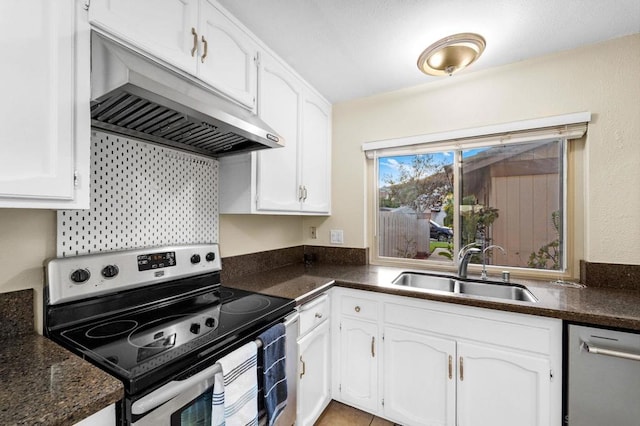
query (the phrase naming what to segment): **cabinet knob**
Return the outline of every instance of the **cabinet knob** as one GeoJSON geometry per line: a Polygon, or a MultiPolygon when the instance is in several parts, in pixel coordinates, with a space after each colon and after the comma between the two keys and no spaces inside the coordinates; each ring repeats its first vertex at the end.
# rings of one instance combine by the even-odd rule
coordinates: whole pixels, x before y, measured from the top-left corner
{"type": "Polygon", "coordinates": [[[316,314],[315,312],[315,317],[319,319],[323,317],[322,313],[318,312],[316,314]]]}
{"type": "Polygon", "coordinates": [[[361,309],[360,306],[356,306],[355,308],[355,312],[360,312],[361,309]]]}

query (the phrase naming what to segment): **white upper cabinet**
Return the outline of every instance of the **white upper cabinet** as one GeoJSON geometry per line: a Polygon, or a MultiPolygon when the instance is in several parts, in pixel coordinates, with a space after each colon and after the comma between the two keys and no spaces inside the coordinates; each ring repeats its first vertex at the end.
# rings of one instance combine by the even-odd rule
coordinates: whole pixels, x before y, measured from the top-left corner
{"type": "Polygon", "coordinates": [[[299,164],[298,163],[301,127],[302,84],[275,59],[269,55],[261,55],[259,110],[261,118],[282,136],[285,141],[285,147],[261,151],[256,154],[256,174],[257,196],[256,209],[262,211],[296,211],[300,209],[300,195],[298,179],[299,164]]]}
{"type": "Polygon", "coordinates": [[[199,25],[198,23],[201,50],[198,65],[198,76],[206,82],[217,88],[233,99],[250,108],[254,108],[256,102],[257,80],[257,46],[249,36],[238,27],[209,1],[203,0],[200,4],[199,25]]]}
{"type": "Polygon", "coordinates": [[[219,10],[219,6],[209,0],[91,0],[89,17],[91,24],[144,54],[149,55],[191,75],[196,77],[219,92],[251,110],[255,108],[257,87],[256,78],[257,73],[256,66],[257,45],[239,26],[219,10]]]}
{"type": "Polygon", "coordinates": [[[89,208],[89,140],[90,136],[89,103],[89,35],[86,13],[79,2],[68,0],[53,2],[46,0],[27,2],[13,0],[0,3],[0,41],[2,45],[3,65],[0,69],[0,115],[3,121],[0,133],[0,207],[51,208],[89,208]]]}
{"type": "Polygon", "coordinates": [[[198,54],[199,36],[197,32],[198,0],[91,0],[89,11],[89,17],[91,24],[111,34],[129,45],[137,47],[144,52],[169,63],[185,71],[195,73],[196,59],[198,54]]]}
{"type": "Polygon", "coordinates": [[[284,138],[285,147],[255,152],[241,159],[229,157],[220,159],[221,193],[220,213],[234,213],[322,215],[330,214],[331,196],[330,188],[331,124],[331,106],[275,57],[266,53],[261,53],[259,63],[259,76],[258,111],[261,118],[284,138]]]}
{"type": "Polygon", "coordinates": [[[325,101],[307,89],[304,93],[302,110],[303,114],[302,131],[301,174],[300,184],[302,185],[303,197],[302,210],[306,212],[325,214],[330,212],[331,190],[329,177],[331,173],[330,167],[331,163],[330,136],[331,108],[325,101]]]}

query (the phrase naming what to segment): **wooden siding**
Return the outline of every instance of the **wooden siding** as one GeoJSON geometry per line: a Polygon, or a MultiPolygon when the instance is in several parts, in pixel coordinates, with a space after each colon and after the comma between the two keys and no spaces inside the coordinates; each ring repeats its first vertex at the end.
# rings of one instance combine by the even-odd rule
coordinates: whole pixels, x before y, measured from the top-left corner
{"type": "Polygon", "coordinates": [[[556,239],[557,235],[551,220],[551,213],[560,208],[559,192],[559,175],[555,174],[541,174],[525,176],[492,177],[492,190],[490,194],[490,205],[499,209],[499,216],[493,224],[491,235],[493,239],[492,244],[500,244],[507,252],[506,258],[500,251],[493,251],[493,264],[526,267],[530,254],[537,251],[540,247],[556,239]]]}

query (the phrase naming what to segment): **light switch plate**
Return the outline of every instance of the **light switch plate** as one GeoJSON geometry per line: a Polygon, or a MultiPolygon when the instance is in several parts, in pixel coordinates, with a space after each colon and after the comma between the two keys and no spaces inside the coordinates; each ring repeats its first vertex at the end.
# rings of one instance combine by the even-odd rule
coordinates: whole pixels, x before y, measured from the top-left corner
{"type": "Polygon", "coordinates": [[[331,230],[330,233],[330,243],[333,244],[342,244],[344,243],[344,239],[343,230],[331,230]]]}

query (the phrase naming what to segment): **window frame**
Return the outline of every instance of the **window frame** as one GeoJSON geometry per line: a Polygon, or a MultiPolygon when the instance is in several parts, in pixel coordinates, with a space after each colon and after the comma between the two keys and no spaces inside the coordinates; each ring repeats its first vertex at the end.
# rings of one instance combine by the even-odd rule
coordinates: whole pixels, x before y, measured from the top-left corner
{"type": "MultiPolygon", "coordinates": [[[[584,205],[576,199],[577,190],[585,184],[582,180],[574,183],[574,178],[581,173],[573,168],[582,160],[572,145],[583,145],[589,115],[580,115],[584,121],[562,126],[529,129],[507,134],[479,136],[453,140],[438,140],[419,144],[419,137],[370,142],[362,145],[368,159],[367,163],[368,177],[371,183],[367,185],[372,194],[368,209],[370,245],[370,263],[376,265],[439,271],[456,272],[458,263],[457,256],[459,251],[460,207],[459,201],[462,190],[461,169],[462,151],[476,147],[487,147],[493,145],[549,140],[562,140],[561,198],[562,210],[562,263],[561,270],[540,269],[497,265],[486,265],[490,276],[496,276],[502,271],[509,271],[514,277],[535,278],[553,278],[558,279],[577,278],[579,257],[583,251],[583,239],[576,237],[575,229],[585,226],[583,220],[574,221],[576,204],[584,205]],[[442,151],[455,151],[454,168],[454,234],[454,259],[450,261],[426,259],[412,259],[385,257],[379,255],[378,223],[379,199],[379,162],[381,157],[422,154],[442,151]],[[402,144],[403,140],[411,143],[402,144]]],[[[482,265],[470,264],[468,269],[472,274],[479,273],[482,265]]],[[[429,135],[424,135],[422,140],[434,139],[429,135]]]]}

